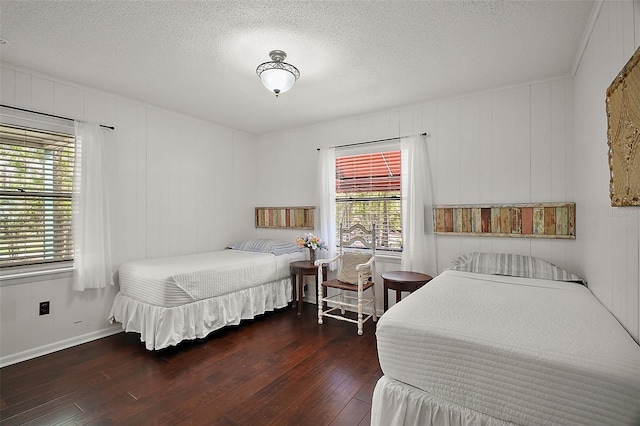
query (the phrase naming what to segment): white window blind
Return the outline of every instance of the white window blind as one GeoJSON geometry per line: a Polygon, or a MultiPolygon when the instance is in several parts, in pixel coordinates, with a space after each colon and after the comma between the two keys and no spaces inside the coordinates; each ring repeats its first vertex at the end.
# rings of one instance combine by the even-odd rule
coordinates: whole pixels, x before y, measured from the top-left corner
{"type": "Polygon", "coordinates": [[[71,229],[73,168],[74,164],[74,135],[5,124],[0,124],[0,268],[43,264],[73,260],[73,253],[71,229]]]}
{"type": "Polygon", "coordinates": [[[340,226],[346,227],[359,223],[369,228],[375,222],[377,230],[377,250],[402,251],[401,175],[401,156],[399,150],[336,157],[336,227],[338,231],[337,240],[338,240],[340,226]]]}

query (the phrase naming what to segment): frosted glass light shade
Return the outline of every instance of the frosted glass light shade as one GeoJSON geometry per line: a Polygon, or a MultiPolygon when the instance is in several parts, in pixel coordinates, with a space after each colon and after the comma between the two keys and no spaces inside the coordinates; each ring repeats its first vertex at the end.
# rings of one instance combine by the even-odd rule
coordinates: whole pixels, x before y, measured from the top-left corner
{"type": "Polygon", "coordinates": [[[282,69],[275,68],[269,70],[263,71],[260,76],[260,78],[264,86],[269,90],[277,94],[286,92],[292,88],[296,80],[294,75],[289,71],[282,69]]]}

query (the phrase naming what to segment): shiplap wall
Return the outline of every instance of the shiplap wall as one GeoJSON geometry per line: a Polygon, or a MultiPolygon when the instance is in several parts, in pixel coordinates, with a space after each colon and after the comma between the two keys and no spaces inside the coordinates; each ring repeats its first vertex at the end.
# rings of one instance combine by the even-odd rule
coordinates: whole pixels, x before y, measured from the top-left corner
{"type": "MultiPolygon", "coordinates": [[[[258,141],[257,156],[266,160],[257,164],[257,173],[265,178],[257,182],[257,203],[274,203],[278,205],[314,205],[316,196],[317,148],[426,132],[430,134],[426,141],[428,148],[437,204],[542,202],[547,201],[573,201],[572,127],[573,83],[571,77],[552,81],[530,84],[435,102],[426,103],[397,110],[340,120],[261,136],[258,141]]],[[[437,243],[439,270],[445,269],[456,256],[472,251],[512,252],[542,257],[569,269],[575,268],[570,252],[576,249],[576,241],[446,236],[438,236],[437,243]]],[[[380,257],[377,273],[399,268],[398,259],[380,257]]],[[[276,235],[292,239],[296,233],[284,231],[261,231],[262,235],[276,235]]],[[[378,295],[382,295],[381,280],[378,279],[378,295]]],[[[378,309],[382,310],[382,297],[378,297],[378,309]]]]}
{"type": "Polygon", "coordinates": [[[575,137],[574,141],[575,163],[574,173],[576,185],[578,251],[574,255],[577,272],[588,279],[590,288],[599,299],[620,321],[638,342],[640,334],[640,276],[639,272],[640,254],[640,207],[611,207],[609,195],[609,180],[606,105],[605,101],[607,88],[640,44],[640,0],[619,2],[604,2],[602,6],[575,77],[575,137]]]}
{"type": "MultiPolygon", "coordinates": [[[[254,176],[252,168],[245,165],[256,162],[251,148],[255,137],[220,126],[172,113],[108,94],[80,87],[3,64],[0,70],[0,99],[2,104],[116,126],[116,131],[105,131],[108,138],[108,176],[111,188],[111,218],[114,270],[123,262],[135,259],[152,258],[219,249],[236,240],[254,236],[252,202],[254,176]]],[[[117,287],[81,292],[71,291],[71,278],[65,274],[34,279],[4,280],[0,289],[0,366],[119,331],[121,325],[109,326],[107,319],[117,287]],[[51,315],[38,316],[38,302],[51,300],[51,315]]]]}

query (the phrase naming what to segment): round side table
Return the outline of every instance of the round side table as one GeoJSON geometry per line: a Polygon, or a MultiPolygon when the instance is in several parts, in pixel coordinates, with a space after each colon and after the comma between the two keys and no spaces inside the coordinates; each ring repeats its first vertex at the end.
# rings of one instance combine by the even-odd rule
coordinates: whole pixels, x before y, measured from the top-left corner
{"type": "Polygon", "coordinates": [[[389,271],[381,274],[384,284],[384,311],[388,310],[388,290],[396,290],[396,303],[401,302],[401,291],[412,292],[421,287],[433,278],[429,275],[415,272],[405,271],[389,271]]]}
{"type": "MultiPolygon", "coordinates": [[[[297,306],[297,314],[298,318],[301,318],[303,298],[302,294],[303,286],[303,280],[304,276],[315,276],[316,283],[316,287],[319,285],[318,280],[318,268],[311,262],[307,260],[303,261],[290,262],[290,268],[292,284],[292,301],[293,299],[292,309],[297,306]]],[[[322,272],[325,280],[327,276],[327,264],[322,265],[322,272]]]]}

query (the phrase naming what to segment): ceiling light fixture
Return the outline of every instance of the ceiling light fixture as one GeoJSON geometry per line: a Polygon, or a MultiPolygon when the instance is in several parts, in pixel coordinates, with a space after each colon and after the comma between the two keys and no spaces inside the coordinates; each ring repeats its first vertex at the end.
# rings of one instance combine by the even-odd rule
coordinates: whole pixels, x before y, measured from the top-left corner
{"type": "Polygon", "coordinates": [[[262,63],[257,67],[256,72],[265,87],[269,90],[275,93],[276,97],[281,93],[287,92],[294,85],[295,81],[299,78],[300,74],[297,68],[290,64],[283,62],[287,55],[284,51],[278,50],[272,50],[269,55],[273,61],[262,63]]]}

